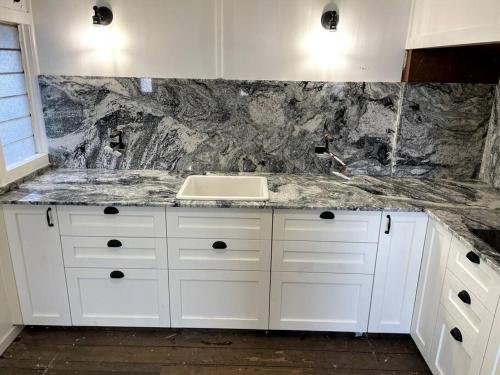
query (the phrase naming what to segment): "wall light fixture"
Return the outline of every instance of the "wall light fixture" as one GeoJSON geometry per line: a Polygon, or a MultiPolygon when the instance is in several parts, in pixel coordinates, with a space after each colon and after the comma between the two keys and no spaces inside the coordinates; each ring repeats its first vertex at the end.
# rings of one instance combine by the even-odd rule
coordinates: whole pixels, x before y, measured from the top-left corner
{"type": "Polygon", "coordinates": [[[332,31],[337,31],[337,27],[339,22],[339,16],[338,12],[334,10],[329,10],[331,11],[325,11],[322,16],[321,19],[322,26],[327,30],[332,31]]]}
{"type": "Polygon", "coordinates": [[[113,15],[112,10],[106,7],[102,7],[94,6],[93,9],[95,13],[95,14],[92,18],[94,27],[95,26],[106,26],[110,24],[113,20],[113,15]]]}

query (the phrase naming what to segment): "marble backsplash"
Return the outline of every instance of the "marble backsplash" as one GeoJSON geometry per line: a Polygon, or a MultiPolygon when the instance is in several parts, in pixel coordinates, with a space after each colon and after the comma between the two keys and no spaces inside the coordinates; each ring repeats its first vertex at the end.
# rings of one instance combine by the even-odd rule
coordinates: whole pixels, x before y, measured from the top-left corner
{"type": "Polygon", "coordinates": [[[305,173],[328,173],[330,167],[328,159],[320,158],[314,153],[315,145],[322,144],[325,133],[334,138],[330,149],[348,164],[348,174],[470,178],[478,175],[494,97],[494,85],[446,84],[348,83],[155,79],[151,81],[131,78],[115,78],[39,76],[51,161],[58,166],[72,168],[149,169],[176,171],[243,171],[305,173]],[[121,156],[110,155],[103,147],[109,144],[108,129],[122,127],[127,151],[121,156]],[[143,90],[150,83],[152,90],[143,90]]]}
{"type": "Polygon", "coordinates": [[[485,144],[483,160],[481,171],[481,177],[484,181],[497,188],[500,189],[500,83],[496,89],[496,96],[492,111],[488,133],[485,144]]]}

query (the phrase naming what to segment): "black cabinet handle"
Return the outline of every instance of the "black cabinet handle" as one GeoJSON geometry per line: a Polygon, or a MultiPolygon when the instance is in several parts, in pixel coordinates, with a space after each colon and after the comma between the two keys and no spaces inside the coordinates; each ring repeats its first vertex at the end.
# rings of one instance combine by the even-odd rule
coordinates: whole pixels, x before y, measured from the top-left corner
{"type": "Polygon", "coordinates": [[[463,290],[462,291],[458,293],[458,296],[461,301],[466,304],[470,305],[471,303],[471,299],[470,295],[467,291],[463,290]]]}
{"type": "Polygon", "coordinates": [[[466,256],[471,262],[476,264],[480,264],[480,259],[478,255],[472,251],[470,251],[466,256]]]}
{"type": "Polygon", "coordinates": [[[114,239],[107,241],[107,246],[111,248],[118,248],[122,247],[122,245],[121,241],[114,239]]]}
{"type": "Polygon", "coordinates": [[[214,242],[212,246],[214,250],[215,249],[225,249],[227,248],[227,244],[225,242],[221,241],[218,241],[214,242]]]}
{"type": "Polygon", "coordinates": [[[387,229],[385,232],[385,234],[389,234],[391,229],[392,220],[390,215],[387,215],[388,222],[387,229]]]}
{"type": "Polygon", "coordinates": [[[112,271],[110,274],[110,278],[115,279],[119,279],[124,278],[125,275],[124,274],[122,271],[112,271]]]}
{"type": "Polygon", "coordinates": [[[47,223],[49,227],[54,227],[54,224],[52,220],[52,210],[49,206],[46,211],[46,217],[47,223]]]}
{"type": "Polygon", "coordinates": [[[109,215],[114,215],[119,214],[119,210],[115,207],[106,207],[104,210],[104,214],[109,215]]]}
{"type": "Polygon", "coordinates": [[[461,332],[458,328],[454,327],[450,332],[451,336],[457,341],[459,342],[463,342],[463,338],[461,332]]]}
{"type": "Polygon", "coordinates": [[[325,211],[320,214],[320,218],[322,219],[331,220],[335,219],[335,217],[334,213],[329,211],[325,211]]]}

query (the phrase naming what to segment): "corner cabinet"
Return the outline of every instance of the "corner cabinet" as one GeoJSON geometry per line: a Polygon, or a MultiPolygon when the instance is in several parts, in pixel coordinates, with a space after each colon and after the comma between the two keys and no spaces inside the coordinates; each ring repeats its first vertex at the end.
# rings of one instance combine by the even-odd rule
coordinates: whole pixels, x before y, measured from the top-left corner
{"type": "Polygon", "coordinates": [[[45,206],[4,206],[5,221],[8,234],[8,238],[24,324],[43,325],[71,325],[71,321],[60,237],[58,220],[55,207],[45,206]]]}
{"type": "Polygon", "coordinates": [[[375,333],[410,333],[411,324],[422,255],[426,232],[428,217],[425,213],[384,212],[382,218],[372,297],[371,309],[368,332],[375,333]]]}

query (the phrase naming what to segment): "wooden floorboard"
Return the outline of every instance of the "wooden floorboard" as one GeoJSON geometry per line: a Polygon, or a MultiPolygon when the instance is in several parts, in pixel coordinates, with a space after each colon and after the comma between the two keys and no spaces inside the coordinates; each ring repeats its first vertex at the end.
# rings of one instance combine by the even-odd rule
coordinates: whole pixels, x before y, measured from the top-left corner
{"type": "Polygon", "coordinates": [[[221,374],[263,375],[280,374],[385,375],[426,375],[431,374],[409,335],[370,335],[366,338],[355,338],[353,334],[335,333],[278,332],[209,330],[137,329],[62,327],[26,327],[0,359],[0,375],[18,374],[55,375],[65,374],[84,375],[184,375],[197,374],[204,375],[221,374]]]}

